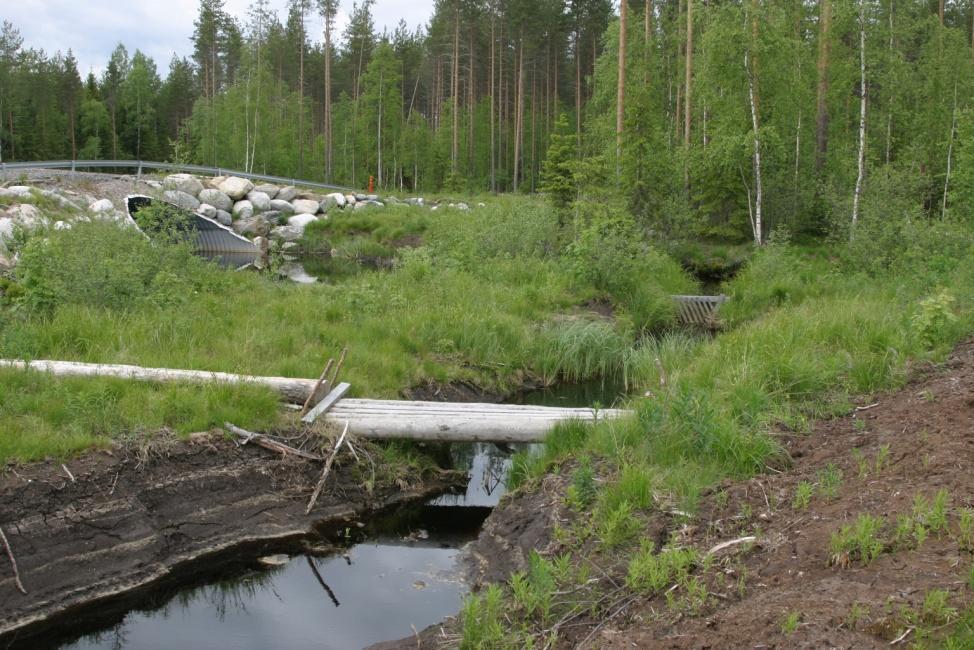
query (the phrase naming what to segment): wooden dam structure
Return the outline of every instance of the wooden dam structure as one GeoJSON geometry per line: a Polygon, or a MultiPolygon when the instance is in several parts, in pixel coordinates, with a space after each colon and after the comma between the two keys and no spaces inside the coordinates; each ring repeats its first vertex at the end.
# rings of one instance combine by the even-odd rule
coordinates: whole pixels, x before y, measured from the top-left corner
{"type": "Polygon", "coordinates": [[[620,417],[631,412],[623,409],[603,409],[569,408],[483,403],[365,399],[344,398],[351,385],[341,382],[328,391],[327,383],[321,380],[243,375],[229,373],[43,360],[0,360],[0,368],[49,373],[56,376],[85,377],[108,377],[157,383],[178,382],[252,384],[266,387],[278,393],[285,402],[305,405],[301,420],[308,425],[320,419],[340,427],[347,425],[347,433],[370,439],[409,439],[427,441],[522,443],[541,442],[556,423],[573,419],[589,422],[620,417]]]}
{"type": "MultiPolygon", "coordinates": [[[[509,404],[345,398],[351,384],[338,382],[337,378],[345,357],[344,351],[337,364],[330,360],[318,380],[295,378],[255,376],[218,372],[45,360],[26,361],[0,359],[0,368],[49,373],[58,376],[89,377],[109,377],[158,383],[177,382],[252,384],[266,387],[278,393],[283,401],[303,405],[300,409],[301,421],[309,425],[319,419],[345,428],[346,433],[369,439],[408,439],[426,441],[464,442],[527,443],[541,442],[557,423],[573,420],[592,422],[618,418],[631,414],[632,410],[616,409],[570,408],[509,404]]],[[[674,296],[679,318],[684,325],[711,327],[716,320],[718,308],[729,298],[721,296],[674,296]]]]}

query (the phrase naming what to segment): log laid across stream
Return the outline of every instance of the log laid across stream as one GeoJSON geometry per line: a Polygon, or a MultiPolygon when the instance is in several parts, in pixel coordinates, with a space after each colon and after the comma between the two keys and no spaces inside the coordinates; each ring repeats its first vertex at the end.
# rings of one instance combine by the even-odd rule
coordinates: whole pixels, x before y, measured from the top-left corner
{"type": "MultiPolygon", "coordinates": [[[[350,433],[369,439],[409,439],[426,441],[524,443],[541,442],[557,423],[570,420],[594,421],[622,417],[632,412],[624,409],[593,409],[482,403],[457,403],[395,400],[345,399],[338,400],[322,418],[342,425],[348,423],[350,433]]],[[[267,387],[279,393],[283,399],[296,403],[305,403],[319,381],[311,379],[254,376],[216,372],[43,360],[38,361],[0,360],[0,367],[44,372],[59,376],[111,377],[154,382],[222,382],[232,384],[253,384],[267,387]]]]}

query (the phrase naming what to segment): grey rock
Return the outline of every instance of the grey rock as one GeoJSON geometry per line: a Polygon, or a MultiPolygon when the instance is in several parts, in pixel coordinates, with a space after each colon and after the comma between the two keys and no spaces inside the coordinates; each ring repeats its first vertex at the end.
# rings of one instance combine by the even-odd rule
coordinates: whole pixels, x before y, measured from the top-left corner
{"type": "Polygon", "coordinates": [[[193,211],[197,210],[200,204],[200,202],[193,196],[185,192],[177,190],[168,190],[163,193],[163,199],[181,208],[193,211]]]}
{"type": "Polygon", "coordinates": [[[462,211],[469,211],[470,209],[469,205],[465,202],[461,202],[456,205],[456,208],[462,211]]]}
{"type": "Polygon", "coordinates": [[[368,198],[365,194],[361,193],[356,193],[354,196],[357,202],[363,202],[367,200],[368,198]]]}
{"type": "Polygon", "coordinates": [[[252,204],[256,211],[265,211],[271,209],[271,201],[269,196],[265,193],[254,190],[247,194],[247,198],[252,204]]]}
{"type": "Polygon", "coordinates": [[[219,190],[223,192],[235,201],[239,201],[249,192],[254,189],[253,183],[246,179],[235,177],[229,177],[219,184],[219,190]]]}
{"type": "Polygon", "coordinates": [[[14,222],[12,218],[5,216],[0,216],[0,247],[4,247],[4,241],[12,240],[14,235],[14,222]]]}
{"type": "Polygon", "coordinates": [[[306,213],[309,214],[316,214],[320,208],[318,201],[307,199],[294,199],[292,203],[295,213],[300,214],[306,213]]]}
{"type": "Polygon", "coordinates": [[[346,207],[347,203],[347,200],[344,194],[337,192],[327,194],[322,204],[329,199],[332,199],[337,207],[342,208],[346,207]]]}
{"type": "Polygon", "coordinates": [[[55,222],[53,226],[54,230],[70,230],[73,226],[69,223],[61,220],[55,222]]]}
{"type": "Polygon", "coordinates": [[[270,236],[287,242],[299,240],[303,235],[303,230],[293,226],[287,225],[273,228],[270,233],[270,236]]]}
{"type": "Polygon", "coordinates": [[[289,216],[282,212],[274,210],[272,210],[262,213],[269,224],[284,225],[286,222],[286,217],[289,216]]]}
{"type": "Polygon", "coordinates": [[[217,215],[217,209],[213,206],[205,203],[201,203],[198,209],[198,213],[211,219],[215,219],[217,215]]]}
{"type": "Polygon", "coordinates": [[[11,186],[0,191],[0,196],[26,199],[30,199],[32,196],[31,188],[27,186],[11,186]]]}
{"type": "Polygon", "coordinates": [[[353,194],[347,194],[346,196],[345,194],[346,204],[351,206],[355,204],[356,202],[356,196],[353,194]]]}
{"type": "Polygon", "coordinates": [[[280,188],[276,185],[268,183],[263,183],[255,186],[254,191],[261,192],[267,194],[270,200],[276,198],[280,190],[280,188]]]}
{"type": "Polygon", "coordinates": [[[222,225],[226,226],[230,226],[233,220],[231,213],[224,210],[217,210],[213,218],[222,225]]]}
{"type": "Polygon", "coordinates": [[[295,210],[291,203],[287,201],[278,199],[272,199],[270,202],[271,209],[288,215],[294,214],[295,210]]]}
{"type": "Polygon", "coordinates": [[[380,197],[376,194],[370,194],[366,196],[366,200],[369,201],[378,201],[380,197]]]}
{"type": "Polygon", "coordinates": [[[28,231],[32,231],[44,226],[48,225],[48,221],[36,206],[28,204],[19,204],[13,206],[6,210],[5,216],[12,220],[13,225],[18,226],[28,231]]]}
{"type": "Polygon", "coordinates": [[[233,201],[228,195],[217,189],[208,188],[201,191],[198,198],[202,203],[206,203],[213,206],[219,210],[230,211],[233,206],[233,201]]]}
{"type": "Polygon", "coordinates": [[[89,211],[96,213],[114,212],[115,207],[111,200],[107,199],[101,199],[94,202],[89,205],[89,211]]]}
{"type": "Polygon", "coordinates": [[[307,213],[303,213],[290,217],[288,220],[288,226],[296,228],[300,231],[302,236],[307,225],[320,220],[315,216],[307,213]]]}
{"type": "Polygon", "coordinates": [[[196,197],[204,188],[203,184],[196,178],[189,174],[181,173],[173,174],[166,177],[163,182],[163,186],[165,189],[181,191],[196,197]]]}
{"type": "Polygon", "coordinates": [[[321,213],[326,213],[333,208],[337,207],[337,202],[331,195],[327,195],[319,204],[321,213]]]}
{"type": "Polygon", "coordinates": [[[235,219],[248,219],[254,215],[254,205],[248,200],[240,200],[233,205],[232,214],[235,219]]]}
{"type": "Polygon", "coordinates": [[[252,237],[261,236],[267,236],[270,231],[270,226],[263,215],[252,215],[248,217],[240,219],[234,222],[232,227],[234,231],[239,234],[252,237]]]}
{"type": "Polygon", "coordinates": [[[298,197],[298,190],[293,186],[285,186],[279,190],[275,198],[285,201],[291,201],[298,197]]]}

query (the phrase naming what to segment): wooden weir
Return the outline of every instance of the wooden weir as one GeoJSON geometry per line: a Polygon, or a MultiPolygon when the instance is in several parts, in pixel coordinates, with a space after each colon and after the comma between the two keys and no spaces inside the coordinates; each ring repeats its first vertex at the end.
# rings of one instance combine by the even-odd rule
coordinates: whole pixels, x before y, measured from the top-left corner
{"type": "Polygon", "coordinates": [[[711,327],[716,321],[718,310],[723,303],[729,300],[728,296],[722,294],[715,296],[680,295],[672,296],[677,304],[677,316],[683,324],[711,327]]]}
{"type": "MultiPolygon", "coordinates": [[[[631,413],[626,410],[547,407],[480,403],[460,403],[343,398],[350,384],[338,383],[309,410],[302,420],[307,424],[319,418],[344,426],[347,422],[349,433],[371,439],[399,438],[429,441],[482,442],[540,442],[558,422],[574,419],[588,421],[616,418],[631,413]]],[[[323,380],[255,376],[216,372],[43,360],[29,361],[0,359],[0,368],[49,373],[55,376],[108,377],[157,383],[178,382],[246,384],[260,385],[275,391],[286,401],[299,404],[309,404],[323,380]]]]}

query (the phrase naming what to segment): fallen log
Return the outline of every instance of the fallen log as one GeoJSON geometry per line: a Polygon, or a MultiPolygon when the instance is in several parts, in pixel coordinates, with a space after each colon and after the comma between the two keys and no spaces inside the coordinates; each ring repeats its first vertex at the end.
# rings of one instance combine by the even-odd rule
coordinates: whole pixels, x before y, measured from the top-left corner
{"type": "Polygon", "coordinates": [[[303,404],[311,394],[317,381],[312,379],[256,376],[219,372],[158,368],[149,368],[130,365],[98,364],[64,361],[38,360],[30,361],[0,359],[0,369],[5,368],[37,371],[65,377],[108,377],[160,383],[180,382],[203,383],[253,384],[266,387],[278,393],[287,401],[298,404],[303,404]]]}

